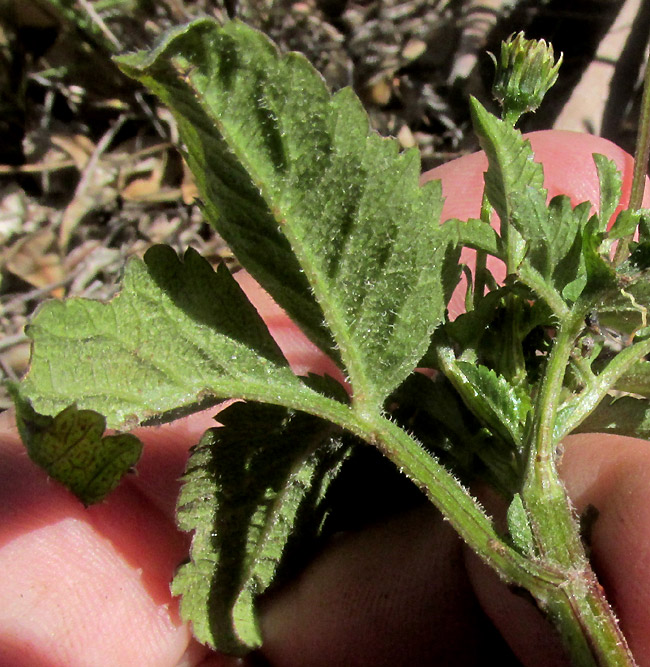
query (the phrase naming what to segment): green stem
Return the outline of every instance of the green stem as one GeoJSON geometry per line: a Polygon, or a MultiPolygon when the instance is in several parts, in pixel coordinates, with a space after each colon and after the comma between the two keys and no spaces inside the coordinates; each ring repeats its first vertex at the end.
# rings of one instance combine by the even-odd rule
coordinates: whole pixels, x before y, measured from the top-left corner
{"type": "Polygon", "coordinates": [[[650,353],[650,339],[646,339],[621,351],[617,355],[598,376],[595,376],[583,392],[574,398],[575,406],[569,405],[566,417],[560,421],[561,428],[556,428],[556,438],[560,440],[577,428],[593,411],[622,376],[650,353]]]}
{"type": "Polygon", "coordinates": [[[558,330],[537,399],[528,448],[529,455],[526,476],[521,494],[530,522],[540,560],[550,566],[554,565],[567,575],[563,587],[566,598],[553,597],[545,609],[559,631],[576,665],[634,665],[635,661],[627,646],[616,619],[589,564],[581,541],[579,523],[572,505],[558,474],[556,463],[556,450],[558,443],[556,424],[563,381],[575,341],[583,327],[586,310],[576,307],[558,330]]]}
{"type": "Polygon", "coordinates": [[[534,425],[528,445],[528,466],[522,493],[522,497],[531,518],[539,552],[545,558],[565,568],[585,567],[586,561],[579,535],[577,522],[571,511],[567,511],[570,505],[555,465],[557,441],[555,428],[564,378],[575,340],[583,326],[584,316],[574,311],[558,330],[537,399],[534,415],[534,425]]]}
{"type": "MultiPolygon", "coordinates": [[[[650,60],[647,61],[645,71],[643,92],[640,115],[638,123],[632,185],[628,207],[631,210],[637,210],[642,206],[650,149],[650,60]]],[[[633,239],[633,235],[620,239],[613,260],[615,265],[619,264],[628,256],[629,245],[633,239]]]]}

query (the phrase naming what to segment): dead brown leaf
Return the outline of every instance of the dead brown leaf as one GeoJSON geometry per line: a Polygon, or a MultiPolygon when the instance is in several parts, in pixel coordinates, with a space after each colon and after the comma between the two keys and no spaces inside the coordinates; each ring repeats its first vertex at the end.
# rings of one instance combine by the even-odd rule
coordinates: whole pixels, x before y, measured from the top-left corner
{"type": "MultiPolygon", "coordinates": [[[[6,249],[2,262],[6,269],[34,287],[42,288],[59,283],[63,280],[65,273],[60,256],[51,250],[55,242],[56,237],[53,231],[49,229],[43,229],[22,238],[6,249]]],[[[52,297],[61,298],[64,294],[64,288],[59,286],[52,289],[50,293],[52,297]]]]}

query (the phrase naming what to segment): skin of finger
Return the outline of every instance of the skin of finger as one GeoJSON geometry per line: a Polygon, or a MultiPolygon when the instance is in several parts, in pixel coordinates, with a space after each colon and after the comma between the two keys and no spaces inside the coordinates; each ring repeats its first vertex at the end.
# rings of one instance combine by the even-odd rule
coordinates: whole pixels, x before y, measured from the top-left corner
{"type": "Polygon", "coordinates": [[[361,531],[343,534],[291,584],[262,607],[263,653],[272,664],[283,667],[325,667],[331,665],[393,667],[432,664],[463,667],[480,663],[486,653],[494,657],[502,655],[505,648],[477,605],[463,568],[460,541],[450,527],[430,505],[418,508],[361,531]]]}
{"type": "Polygon", "coordinates": [[[110,502],[86,509],[70,494],[30,463],[18,439],[4,435],[0,452],[0,638],[0,664],[19,667],[130,664],[158,666],[176,664],[187,649],[190,638],[187,627],[180,621],[176,601],[170,599],[168,584],[176,565],[186,552],[187,543],[171,526],[165,517],[128,486],[123,486],[114,493],[110,502]]]}
{"type": "MultiPolygon", "coordinates": [[[[152,446],[147,447],[147,452],[151,452],[150,457],[150,470],[153,471],[149,476],[144,470],[142,473],[141,481],[147,478],[155,477],[155,471],[169,473],[181,469],[181,464],[186,456],[186,452],[188,445],[193,443],[187,439],[187,435],[180,434],[170,439],[168,446],[158,448],[157,443],[161,442],[163,435],[168,427],[162,427],[155,431],[151,431],[151,440],[148,444],[152,446]],[[174,464],[170,465],[164,462],[169,460],[174,458],[174,464]],[[182,452],[177,456],[171,456],[175,452],[182,452]]],[[[51,490],[48,486],[45,491],[41,490],[43,505],[47,505],[53,509],[61,506],[61,516],[65,516],[66,512],[75,518],[74,512],[79,510],[79,506],[69,507],[58,497],[50,497],[51,490]]],[[[83,633],[78,632],[79,628],[79,624],[74,622],[65,621],[65,616],[62,620],[62,625],[59,626],[60,634],[74,636],[79,644],[95,641],[93,637],[86,634],[85,639],[83,633]],[[64,628],[65,622],[68,622],[68,626],[64,628]]],[[[151,563],[144,563],[144,568],[156,570],[156,562],[160,562],[161,554],[166,553],[175,554],[174,548],[165,547],[161,547],[159,554],[151,554],[150,551],[145,551],[151,559],[151,563]]],[[[464,199],[454,199],[454,195],[446,192],[448,198],[447,203],[448,210],[453,214],[461,215],[460,211],[455,213],[454,205],[459,205],[464,199]]],[[[82,607],[81,617],[87,616],[92,613],[96,604],[96,599],[88,601],[87,607],[82,607]]],[[[137,480],[130,483],[134,487],[131,491],[135,494],[132,503],[136,504],[137,492],[147,495],[144,491],[147,485],[137,486],[137,480]]],[[[165,530],[161,529],[161,534],[165,533],[173,545],[175,538],[175,532],[169,522],[169,526],[165,525],[165,530]]],[[[105,545],[106,539],[101,530],[91,522],[90,526],[90,530],[96,532],[99,540],[105,545]]],[[[118,508],[118,504],[111,499],[106,504],[104,511],[109,517],[112,511],[112,507],[118,508]]],[[[116,511],[113,523],[118,534],[120,530],[119,521],[119,512],[116,511]]],[[[160,612],[160,608],[155,604],[151,604],[151,611],[152,615],[157,617],[160,612]]],[[[73,588],[69,585],[65,591],[61,591],[61,600],[65,600],[73,588]]],[[[29,569],[31,566],[28,553],[23,561],[25,569],[29,569]]],[[[174,635],[177,631],[172,622],[167,628],[170,635],[174,635]]],[[[449,179],[455,177],[441,173],[439,175],[445,177],[445,183],[443,187],[450,183],[449,179]]],[[[148,535],[148,531],[141,530],[140,541],[145,541],[148,535]]],[[[162,578],[168,582],[170,574],[164,568],[160,568],[160,572],[166,572],[162,578]]],[[[166,499],[162,499],[157,504],[168,508],[169,504],[166,499]]],[[[131,630],[133,626],[133,622],[130,618],[127,626],[125,623],[125,629],[131,630]]],[[[472,188],[464,188],[463,197],[467,198],[468,193],[472,188]]],[[[19,579],[22,575],[20,568],[15,574],[15,578],[19,579]]],[[[49,584],[47,576],[43,576],[43,585],[49,584]]],[[[124,560],[121,554],[116,554],[116,560],[124,560]]],[[[566,142],[561,142],[563,145],[563,151],[567,150],[566,142]]],[[[59,580],[65,583],[65,577],[59,576],[59,580]]],[[[93,597],[101,599],[101,594],[98,593],[93,597]]],[[[88,554],[93,554],[93,549],[87,549],[88,554]]],[[[480,185],[478,185],[475,190],[480,193],[480,185]]],[[[134,571],[137,576],[139,568],[137,566],[134,571]]],[[[71,578],[68,584],[75,581],[70,573],[71,578]]],[[[147,525],[150,523],[148,519],[142,522],[147,525]]],[[[128,608],[130,603],[122,602],[128,608]]],[[[462,163],[456,165],[459,169],[462,165],[462,163]]],[[[139,544],[138,540],[135,540],[135,546],[139,544]]],[[[38,642],[30,640],[36,646],[38,642]]],[[[161,660],[158,664],[167,664],[161,660]]],[[[59,538],[54,537],[54,543],[59,538]]],[[[46,612],[51,615],[51,609],[46,612]]],[[[160,512],[160,514],[167,514],[167,512],[160,512]]],[[[168,600],[163,604],[170,604],[168,600]]],[[[147,664],[146,661],[138,664],[147,664]]],[[[111,586],[115,588],[114,581],[111,586]]],[[[51,487],[54,483],[48,483],[51,487]]],[[[167,482],[163,486],[168,487],[167,482]]],[[[59,520],[55,523],[62,523],[59,520]]],[[[163,519],[168,518],[163,515],[163,519]]],[[[11,539],[11,544],[15,541],[11,539]]],[[[147,627],[144,623],[142,627],[147,627]]],[[[115,605],[117,608],[121,605],[115,605]]],[[[191,419],[188,423],[192,423],[191,419]]],[[[176,476],[176,472],[172,473],[176,476]]]]}

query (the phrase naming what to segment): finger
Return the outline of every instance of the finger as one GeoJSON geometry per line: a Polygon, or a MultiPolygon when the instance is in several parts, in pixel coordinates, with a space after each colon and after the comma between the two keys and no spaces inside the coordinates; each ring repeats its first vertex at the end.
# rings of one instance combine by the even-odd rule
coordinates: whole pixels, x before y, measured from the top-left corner
{"type": "Polygon", "coordinates": [[[170,599],[169,582],[176,566],[187,550],[187,544],[163,515],[155,511],[132,489],[123,486],[113,494],[109,502],[87,509],[59,485],[52,481],[29,461],[21,443],[4,435],[0,449],[0,656],[0,664],[20,667],[29,665],[134,664],[156,667],[176,665],[188,648],[189,631],[180,621],[176,602],[170,599]]]}
{"type": "Polygon", "coordinates": [[[262,607],[263,652],[273,665],[279,667],[328,667],[332,665],[401,667],[429,664],[464,667],[481,664],[485,654],[497,659],[508,652],[477,606],[462,566],[461,543],[451,528],[432,507],[426,505],[361,531],[343,534],[291,584],[262,607]]]}

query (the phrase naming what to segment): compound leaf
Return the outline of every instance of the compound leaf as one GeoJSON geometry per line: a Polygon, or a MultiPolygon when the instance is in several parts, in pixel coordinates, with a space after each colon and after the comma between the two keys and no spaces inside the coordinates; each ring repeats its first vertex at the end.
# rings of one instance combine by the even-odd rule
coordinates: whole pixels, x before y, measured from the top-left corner
{"type": "Polygon", "coordinates": [[[178,521],[181,529],[194,532],[190,560],[179,569],[172,586],[173,594],[182,595],[181,610],[184,619],[192,622],[194,635],[202,642],[228,654],[242,655],[261,644],[255,606],[256,598],[277,581],[283,571],[289,571],[307,557],[309,547],[314,545],[328,510],[327,491],[351,449],[334,435],[330,424],[303,413],[294,413],[275,406],[237,403],[218,415],[225,427],[208,430],[188,462],[178,506],[178,521]]]}
{"type": "Polygon", "coordinates": [[[125,72],[146,84],[168,104],[175,114],[210,219],[246,267],[317,344],[342,360],[357,401],[373,411],[406,376],[425,352],[433,329],[443,320],[447,298],[457,275],[450,240],[438,225],[442,200],[439,182],[419,186],[420,159],[416,150],[400,154],[396,140],[382,138],[372,131],[359,99],[347,88],[331,96],[322,79],[303,56],[293,53],[281,56],[266,36],[234,20],[222,26],[204,18],[171,34],[154,52],[124,56],[117,61],[125,72]]]}

